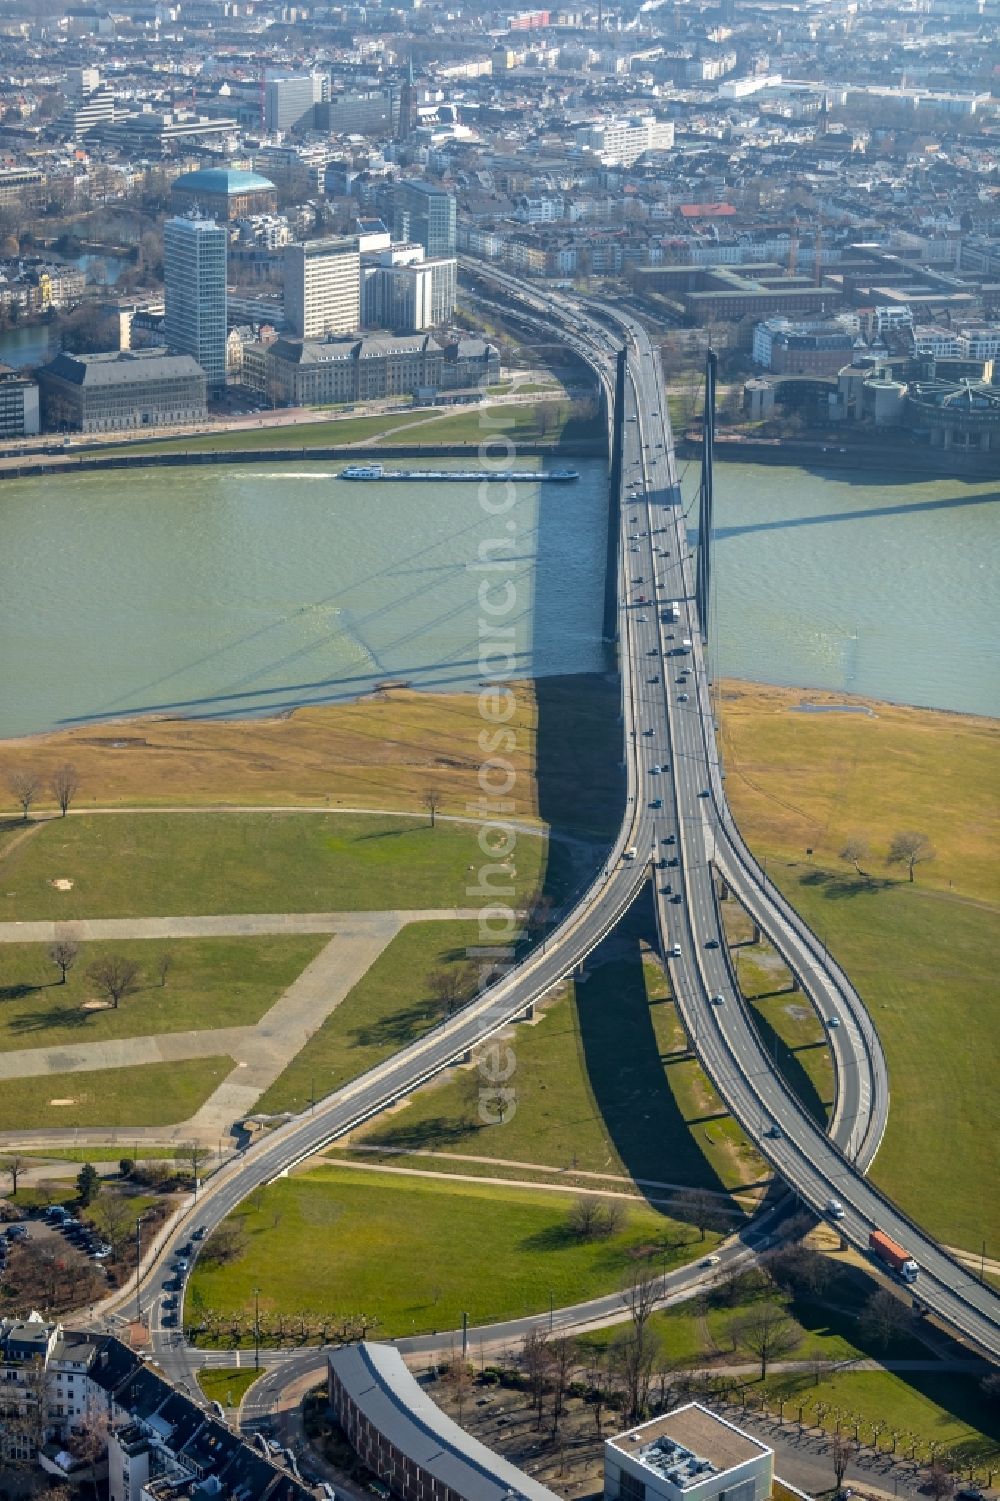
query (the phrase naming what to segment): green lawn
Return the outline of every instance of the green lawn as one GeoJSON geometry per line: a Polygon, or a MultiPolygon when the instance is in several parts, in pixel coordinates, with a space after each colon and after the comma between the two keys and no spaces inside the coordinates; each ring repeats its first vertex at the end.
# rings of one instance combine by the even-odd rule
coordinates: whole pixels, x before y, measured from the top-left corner
{"type": "Polygon", "coordinates": [[[446,1013],[427,985],[429,975],[450,965],[466,965],[466,951],[479,942],[478,923],[443,921],[409,924],[393,940],[341,1004],[333,1012],[256,1104],[257,1111],[301,1110],[312,1097],[322,1097],[428,1031],[446,1013]]]}
{"type": "Polygon", "coordinates": [[[186,1155],[186,1149],[182,1147],[153,1145],[149,1146],[123,1138],[119,1144],[93,1147],[63,1147],[44,1149],[30,1149],[18,1148],[18,1155],[50,1162],[54,1166],[61,1163],[80,1164],[88,1162],[112,1164],[117,1169],[118,1162],[124,1157],[136,1162],[183,1159],[186,1155]]]}
{"type": "Polygon", "coordinates": [[[683,1033],[657,966],[619,959],[596,967],[584,983],[571,983],[564,998],[549,1006],[536,1025],[517,1027],[510,1044],[516,1066],[506,1087],[513,1089],[515,1109],[498,1125],[485,1122],[479,1109],[482,1084],[478,1071],[464,1070],[447,1082],[424,1091],[391,1117],[375,1122],[364,1135],[365,1143],[437,1149],[541,1164],[562,1169],[632,1175],[636,1178],[717,1189],[738,1187],[766,1173],[724,1111],[698,1065],[687,1056],[683,1033]]]}
{"type": "Polygon", "coordinates": [[[887,1131],[872,1171],[873,1178],[928,1230],[947,1243],[977,1251],[985,1238],[989,1255],[1000,1245],[1000,1198],[981,1191],[995,1177],[995,1144],[1000,1134],[1000,1095],[986,1085],[1000,1076],[1000,1039],[987,999],[993,989],[994,912],[983,906],[904,884],[872,890],[801,864],[793,867],[769,863],[769,869],[844,966],[871,1011],[886,1052],[890,1076],[891,1104],[887,1131]]]}
{"type": "Polygon", "coordinates": [[[274,1309],[292,1317],[300,1310],[362,1314],[377,1321],[376,1338],[458,1326],[464,1310],[474,1324],[527,1314],[548,1307],[550,1295],[556,1307],[616,1289],[636,1265],[671,1266],[685,1259],[686,1229],[645,1206],[630,1207],[623,1230],[606,1240],[581,1243],[569,1234],[567,1220],[572,1201],[560,1195],[520,1189],[392,1177],[326,1164],[274,1183],[237,1212],[250,1235],[247,1253],[229,1265],[209,1270],[196,1263],[185,1313],[190,1321],[201,1307],[223,1314],[254,1307],[252,1289],[259,1286],[262,1321],[274,1309]]]}
{"type": "Polygon", "coordinates": [[[224,1407],[238,1407],[245,1393],[262,1374],[251,1366],[234,1368],[202,1368],[197,1371],[197,1380],[208,1401],[217,1401],[224,1407]]]}
{"type": "MultiPolygon", "coordinates": [[[[0,1131],[7,1132],[85,1127],[128,1128],[174,1124],[190,1117],[234,1068],[234,1061],[225,1055],[205,1058],[114,1069],[57,1074],[5,1081],[0,1094],[0,1131]],[[56,1099],[70,1103],[53,1104],[56,1099]]],[[[126,1154],[127,1142],[122,1143],[122,1155],[126,1154]]]]}
{"type": "Polygon", "coordinates": [[[908,1453],[911,1441],[919,1441],[918,1454],[927,1460],[931,1442],[969,1463],[1000,1454],[1000,1425],[995,1404],[991,1405],[980,1389],[978,1377],[913,1371],[905,1376],[885,1371],[865,1371],[822,1375],[817,1384],[811,1374],[769,1376],[767,1386],[771,1407],[777,1409],[777,1398],[787,1398],[786,1417],[797,1418],[801,1403],[805,1422],[819,1423],[831,1432],[835,1427],[838,1408],[851,1422],[850,1432],[853,1436],[853,1415],[862,1417],[861,1438],[870,1442],[873,1419],[888,1425],[881,1437],[881,1447],[890,1448],[893,1430],[901,1435],[900,1449],[908,1453]],[[827,1407],[821,1418],[816,1404],[827,1407]]]}
{"type": "Polygon", "coordinates": [[[599,424],[574,418],[570,401],[559,401],[556,390],[550,400],[538,403],[500,404],[486,408],[474,407],[461,411],[444,410],[439,416],[425,410],[354,417],[350,416],[292,425],[266,426],[100,448],[100,454],[170,453],[225,449],[242,450],[320,448],[364,442],[388,433],[387,444],[419,444],[476,443],[496,433],[508,433],[523,442],[546,441],[602,436],[599,424]]]}
{"type": "MultiPolygon", "coordinates": [[[[484,863],[475,827],[440,822],[435,830],[423,821],[397,817],[268,813],[193,813],[172,815],[135,814],[80,816],[46,823],[4,859],[0,896],[0,920],[357,910],[480,905],[466,894],[470,867],[484,863]],[[72,890],[59,891],[50,884],[57,879],[73,880],[72,890]]],[[[544,838],[519,841],[514,885],[520,895],[538,885],[547,850],[544,838]]]]}
{"type": "Polygon", "coordinates": [[[65,984],[57,983],[58,971],[47,957],[47,945],[32,944],[0,945],[0,1047],[4,1051],[257,1023],[328,941],[326,934],[224,939],[190,939],[171,941],[87,942],[65,984]],[[141,965],[140,990],[123,998],[117,1009],[83,1009],[87,1001],[103,999],[85,972],[91,963],[112,953],[141,965]],[[155,968],[158,958],[167,953],[172,963],[162,986],[155,968]]]}

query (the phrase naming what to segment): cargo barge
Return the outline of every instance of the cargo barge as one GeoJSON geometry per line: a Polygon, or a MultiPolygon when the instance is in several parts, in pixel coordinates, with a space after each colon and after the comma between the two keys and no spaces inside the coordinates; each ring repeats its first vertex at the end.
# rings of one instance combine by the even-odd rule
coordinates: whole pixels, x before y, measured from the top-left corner
{"type": "Polygon", "coordinates": [[[518,483],[568,483],[578,480],[580,474],[575,469],[500,471],[488,469],[464,470],[405,470],[387,469],[381,463],[348,466],[338,474],[340,479],[362,481],[459,482],[518,483]]]}

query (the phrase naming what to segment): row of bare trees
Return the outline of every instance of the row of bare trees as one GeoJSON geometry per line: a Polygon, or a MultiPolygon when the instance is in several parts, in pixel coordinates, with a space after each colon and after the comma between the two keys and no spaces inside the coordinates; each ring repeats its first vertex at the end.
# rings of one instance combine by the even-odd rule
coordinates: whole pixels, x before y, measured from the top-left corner
{"type": "Polygon", "coordinates": [[[80,788],[80,779],[75,767],[68,762],[55,768],[46,780],[38,772],[28,768],[15,768],[7,773],[7,787],[22,810],[24,821],[28,821],[31,808],[47,788],[53,800],[60,809],[61,815],[65,817],[80,788]]]}
{"type": "MultiPolygon", "coordinates": [[[[885,859],[888,866],[905,865],[911,884],[915,879],[915,865],[935,859],[936,852],[928,835],[919,831],[901,831],[892,836],[885,859]]],[[[870,843],[862,836],[854,836],[847,840],[840,852],[840,858],[853,867],[856,874],[870,886],[874,884],[873,876],[866,867],[871,855],[870,843]]]]}
{"type": "MultiPolygon", "coordinates": [[[[141,988],[142,968],[137,962],[119,954],[108,954],[94,961],[86,970],[86,975],[113,1009],[117,1009],[121,1001],[141,988]]],[[[65,984],[69,972],[76,964],[80,955],[80,945],[73,940],[57,939],[47,948],[48,958],[61,972],[60,984],[65,984]]],[[[166,987],[168,974],[173,965],[173,959],[169,951],[161,951],[153,961],[153,971],[161,987],[166,987]]]]}

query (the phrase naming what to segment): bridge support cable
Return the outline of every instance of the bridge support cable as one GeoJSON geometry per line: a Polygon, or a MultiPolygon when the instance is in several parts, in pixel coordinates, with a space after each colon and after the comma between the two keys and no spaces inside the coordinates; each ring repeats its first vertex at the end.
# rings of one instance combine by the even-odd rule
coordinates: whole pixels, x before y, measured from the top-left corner
{"type": "Polygon", "coordinates": [[[709,348],[706,359],[704,415],[702,437],[701,479],[699,497],[699,526],[696,583],[696,602],[703,645],[707,646],[709,637],[709,613],[711,597],[712,533],[713,528],[714,474],[713,470],[717,357],[714,351],[709,348]]]}

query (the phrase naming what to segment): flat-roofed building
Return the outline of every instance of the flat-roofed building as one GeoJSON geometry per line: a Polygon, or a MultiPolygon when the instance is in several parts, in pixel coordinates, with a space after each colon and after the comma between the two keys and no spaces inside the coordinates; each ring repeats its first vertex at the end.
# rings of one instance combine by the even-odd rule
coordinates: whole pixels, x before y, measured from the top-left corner
{"type": "Polygon", "coordinates": [[[81,355],[62,353],[39,372],[44,428],[88,432],[109,432],[161,427],[204,420],[206,416],[206,373],[190,354],[169,354],[164,348],[81,355]]]}
{"type": "Polygon", "coordinates": [[[356,237],[344,236],[286,245],[284,251],[285,318],[289,331],[304,339],[317,339],[329,334],[340,334],[358,331],[361,323],[360,288],[360,254],[356,237]]]}
{"type": "Polygon", "coordinates": [[[0,364],[0,438],[5,438],[36,434],[40,429],[39,388],[35,381],[8,366],[0,364]]]}
{"type": "Polygon", "coordinates": [[[328,1383],[330,1403],[338,1423],[365,1464],[403,1501],[556,1501],[554,1493],[463,1430],[439,1408],[415,1380],[395,1347],[364,1342],[339,1348],[328,1356],[328,1383]]]}
{"type": "Polygon", "coordinates": [[[605,1441],[604,1452],[604,1495],[607,1501],[767,1501],[771,1494],[773,1479],[773,1449],[698,1403],[690,1403],[605,1441]]]}

